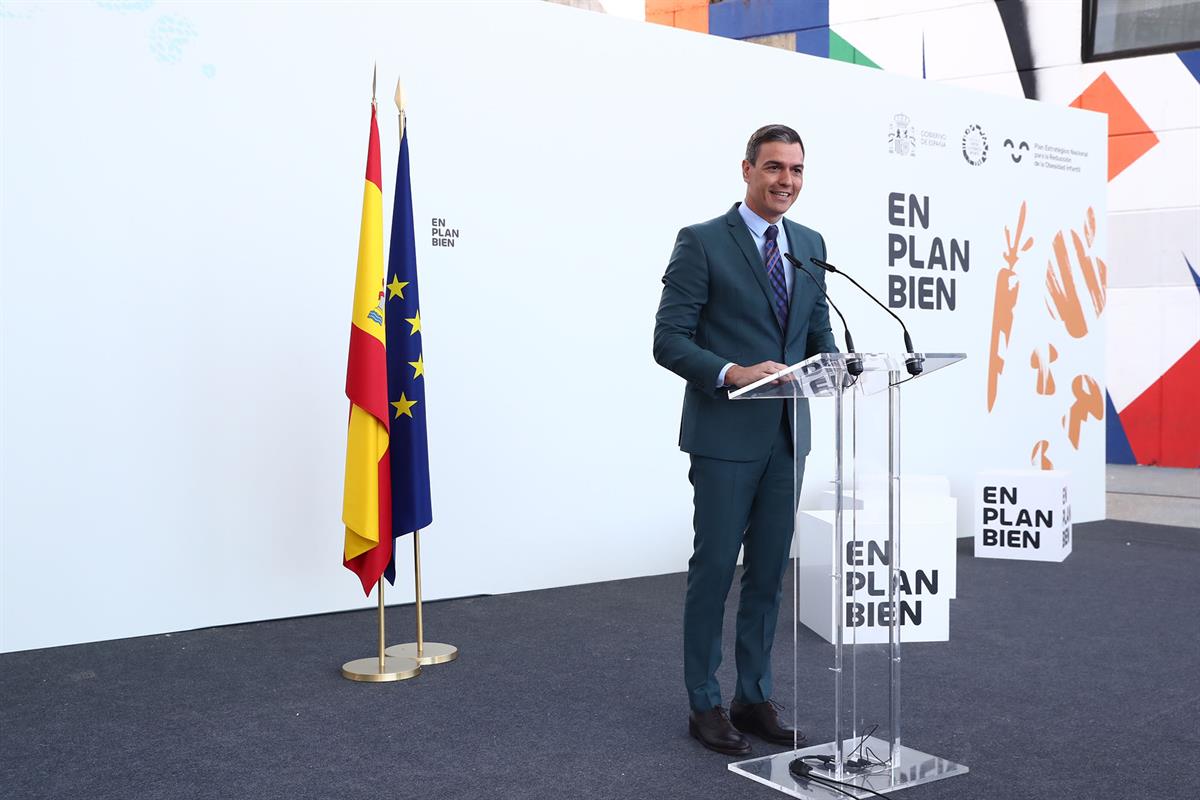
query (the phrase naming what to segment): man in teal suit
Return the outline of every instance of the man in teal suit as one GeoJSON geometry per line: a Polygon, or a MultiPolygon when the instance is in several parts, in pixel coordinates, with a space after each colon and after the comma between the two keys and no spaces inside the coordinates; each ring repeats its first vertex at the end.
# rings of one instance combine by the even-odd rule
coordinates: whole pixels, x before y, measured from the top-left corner
{"type": "Polygon", "coordinates": [[[789,252],[802,263],[827,256],[824,241],[818,232],[783,218],[803,186],[804,146],[796,131],[783,125],[768,125],[752,134],[741,166],[747,189],[745,200],[720,217],[681,229],[665,274],[654,334],[655,361],[686,380],[679,445],[691,458],[689,477],[694,489],[694,551],[689,563],[684,616],[684,676],[690,704],[689,731],[708,748],[735,756],[750,752],[750,744],[743,732],[790,746],[794,730],[781,724],[772,701],[771,652],[794,521],[793,468],[800,477],[810,445],[809,413],[806,400],[728,400],[728,389],[742,387],[815,354],[835,351],[826,302],[813,281],[825,281],[819,269],[802,276],[781,255],[789,252]],[[728,717],[723,709],[716,673],[721,661],[721,635],[725,604],[741,547],[744,553],[735,650],[737,681],[728,717]],[[793,401],[796,448],[792,447],[793,401]]]}

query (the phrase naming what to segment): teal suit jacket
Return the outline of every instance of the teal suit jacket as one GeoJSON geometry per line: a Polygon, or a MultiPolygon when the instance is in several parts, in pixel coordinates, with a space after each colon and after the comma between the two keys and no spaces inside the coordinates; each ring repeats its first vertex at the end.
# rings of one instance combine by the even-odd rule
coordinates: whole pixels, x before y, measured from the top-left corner
{"type": "MultiPolygon", "coordinates": [[[[818,353],[838,351],[831,332],[827,303],[811,279],[795,274],[786,331],[781,331],[771,308],[772,293],[762,258],[735,204],[724,216],[681,229],[663,280],[664,286],[655,324],[653,351],[657,362],[686,380],[679,444],[686,453],[733,461],[752,461],[767,455],[780,426],[785,404],[790,408],[791,400],[728,400],[726,389],[716,389],[719,372],[729,362],[746,367],[769,359],[790,365],[818,353]]],[[[825,260],[827,247],[817,231],[784,219],[790,253],[807,267],[811,256],[825,260]]],[[[807,400],[798,400],[795,436],[798,456],[811,448],[811,427],[807,400]]],[[[809,266],[807,272],[824,286],[824,271],[809,266]]]]}

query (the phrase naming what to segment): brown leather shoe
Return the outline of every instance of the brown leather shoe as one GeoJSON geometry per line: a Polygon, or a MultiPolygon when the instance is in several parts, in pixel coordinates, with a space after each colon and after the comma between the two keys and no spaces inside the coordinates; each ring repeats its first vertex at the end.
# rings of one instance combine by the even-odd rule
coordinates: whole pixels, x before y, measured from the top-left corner
{"type": "Polygon", "coordinates": [[[708,749],[727,755],[745,755],[750,753],[751,748],[749,740],[732,725],[724,707],[717,706],[706,711],[692,711],[689,718],[689,733],[708,749]]]}
{"type": "Polygon", "coordinates": [[[792,745],[794,740],[797,747],[808,743],[803,733],[781,723],[777,715],[778,707],[771,701],[754,704],[745,704],[734,701],[730,708],[730,714],[733,725],[742,732],[753,734],[767,741],[779,744],[792,745]]]}

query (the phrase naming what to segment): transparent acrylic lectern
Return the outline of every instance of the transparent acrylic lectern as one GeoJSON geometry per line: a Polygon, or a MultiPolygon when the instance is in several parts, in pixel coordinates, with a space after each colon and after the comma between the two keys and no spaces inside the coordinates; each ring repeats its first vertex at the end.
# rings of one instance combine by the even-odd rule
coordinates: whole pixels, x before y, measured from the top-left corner
{"type": "MultiPolygon", "coordinates": [[[[829,491],[800,510],[800,494],[806,459],[797,458],[794,479],[796,522],[792,548],[793,594],[793,725],[799,727],[797,709],[803,709],[804,730],[811,740],[827,742],[730,764],[731,770],[797,798],[868,797],[873,792],[887,792],[968,772],[965,766],[904,746],[901,740],[901,643],[905,624],[920,624],[921,605],[901,568],[901,450],[900,401],[902,384],[914,379],[927,380],[933,372],[966,358],[964,354],[826,354],[817,355],[756,383],[730,393],[731,400],[829,398],[833,405],[834,466],[829,491]],[[831,696],[832,726],[825,724],[831,696]],[[907,364],[920,370],[911,376],[907,364]]],[[[809,475],[810,486],[818,486],[822,476],[809,475]]],[[[792,432],[802,430],[793,410],[792,432]]],[[[821,442],[824,432],[813,430],[812,441],[821,442]]]]}

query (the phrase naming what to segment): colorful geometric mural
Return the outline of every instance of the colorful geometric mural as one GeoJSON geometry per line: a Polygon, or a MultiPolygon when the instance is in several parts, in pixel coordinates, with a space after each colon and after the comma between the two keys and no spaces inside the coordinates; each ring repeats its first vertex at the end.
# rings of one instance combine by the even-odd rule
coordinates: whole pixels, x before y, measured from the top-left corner
{"type": "MultiPolygon", "coordinates": [[[[1078,233],[1061,241],[1059,269],[1046,275],[1052,311],[1062,313],[1067,332],[1086,330],[1085,310],[1098,315],[1107,302],[1108,385],[1101,390],[1086,380],[1061,386],[1082,396],[1081,414],[1105,420],[1109,462],[1200,468],[1200,281],[1195,268],[1200,258],[1200,50],[1080,64],[1081,3],[1032,3],[1019,0],[969,0],[951,5],[933,0],[646,0],[647,20],[967,87],[1107,113],[1109,120],[1108,264],[1082,265],[1081,286],[1067,288],[1061,281],[1074,279],[1068,266],[1081,251],[1078,233]],[[695,17],[702,5],[708,16],[703,26],[695,17]]],[[[1045,392],[1052,358],[1048,349],[1028,356],[1045,392]]],[[[1044,450],[1034,449],[1033,463],[1049,463],[1044,450]]]]}
{"type": "Polygon", "coordinates": [[[1109,171],[1108,176],[1110,181],[1131,165],[1158,143],[1158,139],[1106,72],[1102,74],[1070,104],[1074,107],[1105,113],[1109,121],[1109,171]]]}

